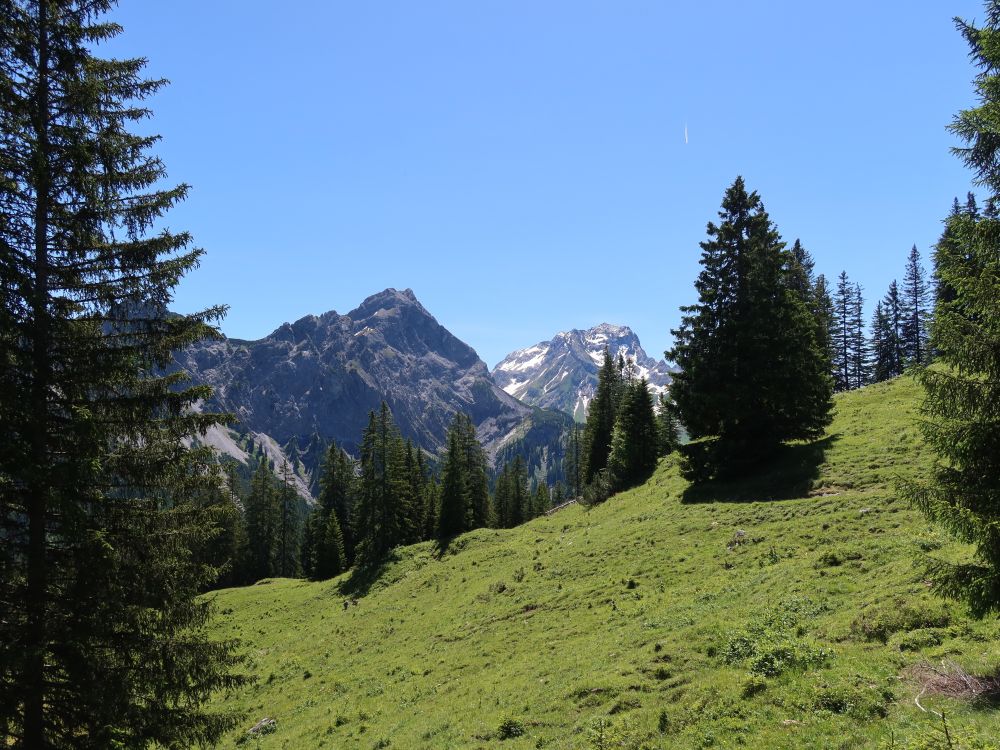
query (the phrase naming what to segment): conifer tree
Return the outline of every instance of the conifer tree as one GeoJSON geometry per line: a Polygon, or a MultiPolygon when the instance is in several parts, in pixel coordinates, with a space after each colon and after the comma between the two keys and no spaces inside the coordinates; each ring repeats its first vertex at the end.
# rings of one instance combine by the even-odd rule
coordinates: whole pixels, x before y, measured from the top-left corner
{"type": "Polygon", "coordinates": [[[657,447],[657,455],[666,456],[675,450],[679,444],[679,432],[676,415],[676,408],[665,393],[660,393],[656,413],[657,447]]]}
{"type": "Polygon", "coordinates": [[[232,718],[202,709],[212,691],[234,683],[232,645],[209,640],[204,633],[212,604],[195,597],[219,575],[206,561],[205,548],[217,531],[208,508],[220,482],[208,449],[185,446],[223,417],[193,409],[211,390],[186,386],[184,373],[164,374],[174,351],[211,335],[222,308],[172,318],[163,314],[181,278],[200,262],[189,235],[156,229],[162,216],[186,196],[187,186],[165,186],[166,168],[151,151],[158,138],[130,131],[150,114],[143,102],[165,83],[143,78],[144,60],[99,58],[100,46],[122,30],[102,17],[114,4],[109,0],[5,0],[0,7],[0,441],[0,560],[0,744],[21,748],[187,747],[216,740],[232,718]]]}
{"type": "Polygon", "coordinates": [[[873,335],[872,358],[872,377],[875,383],[890,379],[902,374],[904,367],[904,358],[901,337],[901,310],[897,284],[894,280],[890,285],[885,297],[877,305],[872,325],[873,335]]]}
{"type": "Polygon", "coordinates": [[[358,483],[355,536],[356,540],[355,560],[362,565],[372,564],[384,559],[392,549],[401,544],[405,536],[406,510],[401,502],[406,492],[406,479],[403,464],[403,442],[386,403],[382,402],[379,413],[370,412],[368,425],[363,434],[360,449],[361,474],[358,483]]]}
{"type": "Polygon", "coordinates": [[[681,327],[674,331],[675,347],[667,356],[681,366],[670,389],[682,422],[693,439],[715,437],[715,442],[684,446],[688,470],[696,478],[738,471],[773,451],[784,440],[818,436],[830,419],[831,387],[825,359],[816,342],[816,319],[788,283],[788,253],[756,193],[747,193],[741,177],[726,192],[719,215],[722,223],[708,225],[709,239],[702,243],[702,270],[696,282],[699,304],[684,308],[681,327]]]}
{"type": "Polygon", "coordinates": [[[834,299],[834,352],[833,363],[835,390],[840,391],[852,389],[852,346],[854,339],[852,321],[853,313],[855,309],[854,298],[854,288],[850,283],[846,271],[842,271],[839,277],[834,299]]]}
{"type": "MultiPolygon", "coordinates": [[[[917,376],[925,391],[923,435],[939,457],[930,482],[912,482],[904,487],[907,495],[927,517],[973,547],[975,553],[963,560],[940,560],[931,566],[932,577],[939,593],[966,601],[977,615],[1000,611],[1000,420],[996,417],[1000,398],[1000,246],[1000,221],[996,218],[962,213],[950,215],[946,229],[947,241],[939,243],[935,251],[936,271],[949,294],[938,297],[931,332],[931,346],[937,355],[937,366],[919,370],[917,376]]],[[[975,82],[979,105],[958,114],[949,129],[967,145],[954,150],[993,199],[1000,194],[1000,146],[995,135],[1000,128],[997,92],[1000,88],[1000,1],[987,1],[986,23],[981,28],[960,20],[956,23],[969,44],[979,70],[975,82]]]]}
{"type": "Polygon", "coordinates": [[[598,382],[594,397],[589,406],[583,439],[584,458],[583,463],[583,484],[589,484],[600,470],[604,469],[607,465],[622,380],[623,359],[617,363],[606,347],[604,352],[603,363],[598,375],[598,382]]]}
{"type": "Polygon", "coordinates": [[[326,451],[320,477],[320,490],[317,500],[317,504],[325,514],[332,512],[337,515],[337,525],[341,530],[347,567],[353,562],[354,538],[352,530],[353,519],[352,514],[356,489],[356,481],[354,461],[332,440],[326,451]]]}
{"type": "Polygon", "coordinates": [[[531,517],[536,518],[542,516],[549,510],[551,503],[551,498],[548,486],[544,481],[539,483],[534,494],[533,499],[531,517]]]}
{"type": "Polygon", "coordinates": [[[279,520],[277,532],[277,575],[284,577],[297,577],[300,573],[300,554],[299,543],[301,535],[301,524],[299,514],[300,499],[294,485],[291,470],[286,461],[282,466],[282,477],[278,492],[279,520]]]}
{"type": "Polygon", "coordinates": [[[918,251],[914,244],[908,256],[903,284],[902,315],[901,334],[904,358],[907,365],[918,365],[926,364],[929,353],[927,344],[928,332],[928,303],[930,291],[918,251]]]}
{"type": "Polygon", "coordinates": [[[454,423],[448,434],[448,446],[443,460],[440,510],[437,533],[439,539],[448,539],[471,529],[471,521],[462,448],[459,432],[454,423]]]}
{"type": "Polygon", "coordinates": [[[851,332],[850,355],[850,382],[852,388],[861,388],[869,382],[870,378],[868,370],[869,357],[868,342],[866,337],[863,316],[863,308],[864,300],[861,284],[855,284],[851,302],[851,317],[850,326],[851,332]]]}
{"type": "Polygon", "coordinates": [[[614,428],[608,466],[613,489],[622,490],[644,482],[655,470],[658,451],[658,437],[653,404],[645,378],[627,384],[625,389],[614,428]]]}
{"type": "Polygon", "coordinates": [[[252,582],[278,574],[279,559],[277,540],[279,532],[281,511],[274,479],[265,461],[261,460],[252,478],[249,492],[245,501],[245,517],[248,541],[248,580],[252,582]]]}
{"type": "Polygon", "coordinates": [[[578,497],[582,494],[584,467],[583,438],[581,426],[574,422],[567,435],[567,443],[564,460],[564,472],[571,497],[578,497]]]}
{"type": "Polygon", "coordinates": [[[834,303],[831,297],[827,280],[821,273],[816,279],[813,289],[813,309],[816,320],[816,336],[817,346],[826,362],[826,370],[836,382],[836,371],[834,367],[836,356],[835,346],[837,329],[836,324],[834,303]]]}

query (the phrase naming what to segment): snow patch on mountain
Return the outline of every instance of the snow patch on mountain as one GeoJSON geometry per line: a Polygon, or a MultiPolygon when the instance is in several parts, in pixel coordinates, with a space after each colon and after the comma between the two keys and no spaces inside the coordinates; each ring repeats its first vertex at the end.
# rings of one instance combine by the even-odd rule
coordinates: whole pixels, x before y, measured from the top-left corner
{"type": "Polygon", "coordinates": [[[605,347],[616,358],[620,355],[632,364],[634,377],[647,379],[654,397],[666,390],[671,380],[671,370],[663,361],[650,358],[642,348],[638,338],[629,327],[603,323],[590,329],[560,332],[550,340],[512,353],[494,367],[492,375],[494,380],[505,392],[530,405],[557,409],[572,414],[579,422],[584,419],[597,382],[597,374],[602,363],[605,347]]]}

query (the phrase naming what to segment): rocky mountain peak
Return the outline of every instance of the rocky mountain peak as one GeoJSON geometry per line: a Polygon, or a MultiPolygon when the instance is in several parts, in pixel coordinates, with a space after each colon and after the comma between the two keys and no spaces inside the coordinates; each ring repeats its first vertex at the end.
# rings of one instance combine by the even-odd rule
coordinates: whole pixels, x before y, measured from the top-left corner
{"type": "Polygon", "coordinates": [[[649,357],[643,349],[636,335],[628,326],[603,323],[585,330],[576,329],[556,334],[552,339],[512,353],[495,366],[493,373],[494,381],[508,393],[530,405],[562,410],[582,422],[597,382],[597,375],[606,347],[614,357],[620,355],[635,362],[638,377],[646,377],[654,394],[664,390],[670,382],[670,370],[665,363],[649,357]]]}

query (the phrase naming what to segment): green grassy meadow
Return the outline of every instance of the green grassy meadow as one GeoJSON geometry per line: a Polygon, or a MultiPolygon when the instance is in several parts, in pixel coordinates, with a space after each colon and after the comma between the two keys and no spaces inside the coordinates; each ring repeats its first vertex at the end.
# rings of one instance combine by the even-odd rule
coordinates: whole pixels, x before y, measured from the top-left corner
{"type": "Polygon", "coordinates": [[[953,662],[973,674],[993,674],[1000,663],[1000,623],[971,620],[961,606],[934,598],[917,562],[921,555],[959,556],[965,553],[916,514],[893,490],[896,478],[920,476],[931,464],[916,427],[919,387],[906,378],[838,396],[834,421],[823,441],[793,447],[751,481],[691,489],[668,458],[647,484],[591,509],[574,506],[512,530],[478,530],[457,539],[444,551],[429,543],[404,548],[374,576],[347,575],[321,584],[282,579],[215,593],[217,635],[242,639],[258,683],[217,701],[219,705],[244,712],[245,720],[223,745],[253,748],[904,748],[990,747],[1000,735],[1000,715],[994,706],[924,693],[917,708],[919,665],[953,662]],[[276,732],[247,741],[245,731],[265,715],[277,721],[276,732]],[[946,713],[949,738],[932,710],[946,713]]]}

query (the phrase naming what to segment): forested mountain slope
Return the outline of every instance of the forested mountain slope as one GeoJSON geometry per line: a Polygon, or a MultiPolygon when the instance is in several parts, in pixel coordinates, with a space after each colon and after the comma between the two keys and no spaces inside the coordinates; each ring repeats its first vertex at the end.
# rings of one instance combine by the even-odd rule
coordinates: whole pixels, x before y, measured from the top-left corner
{"type": "MultiPolygon", "coordinates": [[[[217,593],[217,633],[243,639],[260,682],[225,699],[246,712],[245,731],[264,716],[276,719],[275,732],[258,738],[260,748],[607,748],[915,748],[946,747],[940,718],[915,706],[932,666],[941,671],[943,659],[977,675],[995,668],[1000,657],[1000,628],[995,620],[977,621],[933,596],[916,561],[923,554],[951,556],[963,553],[896,496],[895,479],[923,474],[931,462],[916,428],[919,388],[904,378],[837,396],[835,420],[822,441],[789,447],[776,463],[746,482],[689,488],[672,458],[665,459],[649,482],[589,510],[577,505],[511,530],[476,530],[442,550],[430,543],[403,548],[375,575],[349,574],[325,583],[277,580],[217,593]]],[[[996,713],[925,691],[919,701],[926,709],[946,712],[950,736],[1000,737],[996,713]]]]}

